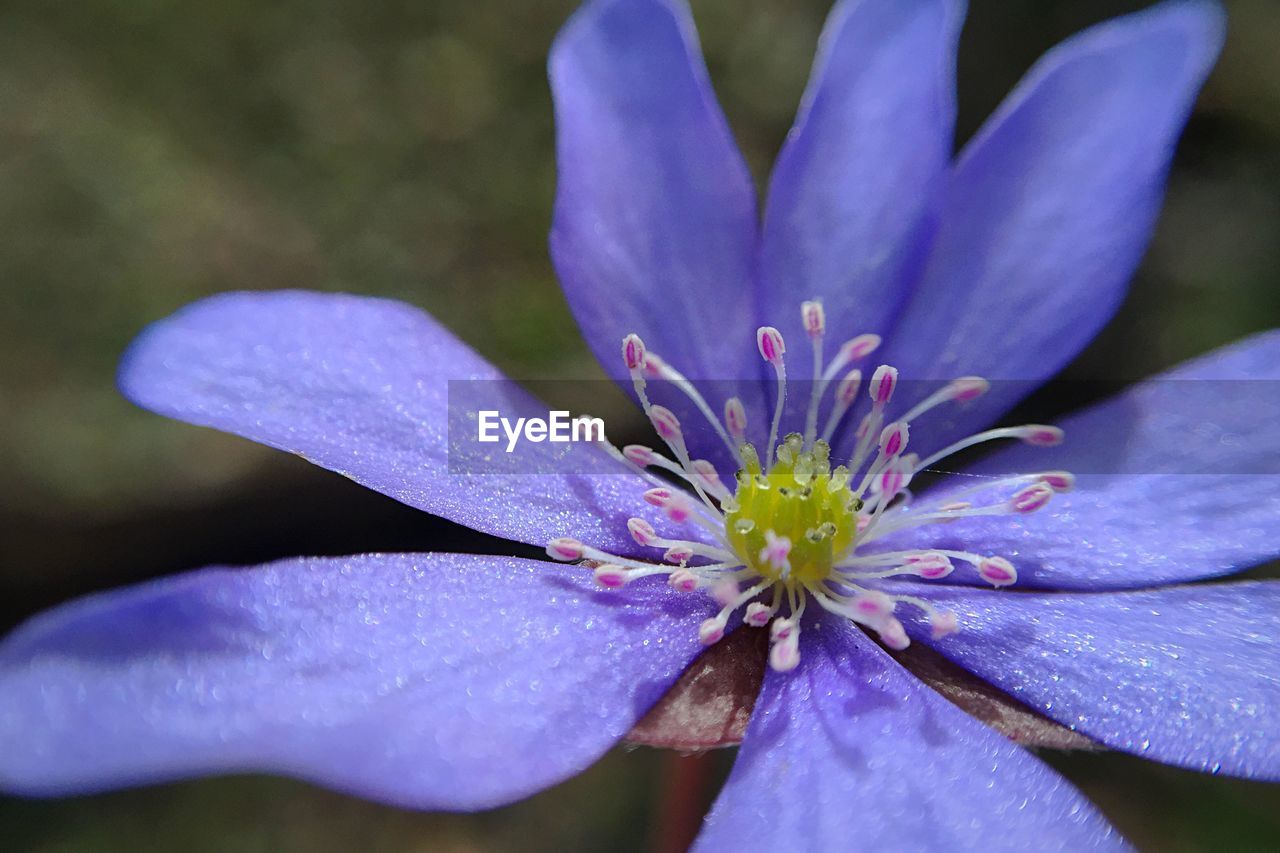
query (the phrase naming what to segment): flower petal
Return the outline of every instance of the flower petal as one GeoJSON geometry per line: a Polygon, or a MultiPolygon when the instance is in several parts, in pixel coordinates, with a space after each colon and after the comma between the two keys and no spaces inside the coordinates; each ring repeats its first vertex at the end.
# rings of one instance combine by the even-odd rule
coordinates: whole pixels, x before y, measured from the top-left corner
{"type": "MultiPolygon", "coordinates": [[[[903,534],[880,547],[953,547],[1005,555],[1017,564],[1020,588],[1083,590],[1151,586],[1225,575],[1246,569],[1280,555],[1280,343],[1280,331],[1253,337],[1185,364],[1064,421],[1065,443],[1052,449],[1018,445],[995,454],[965,474],[990,477],[1013,472],[1064,470],[1076,473],[1076,486],[1033,515],[962,520],[903,534]]],[[[967,476],[952,479],[934,498],[945,504],[953,490],[981,482],[967,476]]],[[[973,575],[956,573],[956,582],[973,582],[973,575]]]]}
{"type": "Polygon", "coordinates": [[[402,502],[485,532],[540,546],[555,536],[572,535],[603,548],[635,553],[636,547],[624,524],[640,505],[636,497],[647,485],[591,445],[525,443],[518,454],[503,454],[496,445],[474,443],[455,420],[479,409],[493,409],[510,418],[533,415],[547,418],[548,411],[420,310],[398,302],[341,295],[288,291],[226,294],[196,303],[144,331],[125,357],[119,379],[122,391],[138,405],[177,419],[234,433],[299,455],[402,502]]]}
{"type": "Polygon", "coordinates": [[[927,626],[913,626],[913,635],[1035,709],[1112,747],[1192,769],[1272,781],[1280,780],[1280,607],[1280,582],[1242,582],[1123,593],[1059,594],[1017,594],[987,590],[934,589],[929,600],[948,604],[959,616],[961,631],[941,641],[930,641],[927,626]]]}
{"type": "Polygon", "coordinates": [[[690,377],[735,379],[759,373],[754,344],[755,315],[751,297],[752,263],[757,241],[756,206],[751,179],[711,88],[687,6],[677,0],[594,0],[576,13],[559,36],[550,55],[550,77],[555,102],[559,178],[550,248],[567,297],[590,346],[609,374],[625,379],[619,348],[626,333],[639,333],[649,347],[690,377]],[[722,329],[742,336],[726,342],[722,329]]]}
{"type": "Polygon", "coordinates": [[[939,230],[921,281],[892,335],[885,358],[910,378],[947,379],[969,374],[1022,381],[997,386],[971,417],[986,419],[1065,365],[1112,316],[1146,247],[1159,210],[1171,155],[1196,95],[1222,44],[1224,25],[1221,9],[1212,2],[1172,2],[1088,29],[1046,54],[963,152],[945,195],[939,230]]]}
{"type": "MultiPolygon", "coordinates": [[[[832,11],[821,38],[820,49],[802,106],[771,176],[763,239],[759,291],[762,319],[803,341],[799,307],[802,300],[822,298],[831,334],[841,341],[863,332],[885,333],[908,290],[905,281],[918,270],[927,217],[950,161],[955,108],[955,49],[965,5],[958,0],[846,0],[832,11]]],[[[809,377],[805,347],[795,347],[796,377],[809,377]]]]}
{"type": "Polygon", "coordinates": [[[1027,849],[1116,849],[1125,846],[1119,836],[1079,793],[1038,759],[972,719],[909,675],[855,628],[829,620],[805,631],[800,668],[784,675],[770,670],[736,764],[695,848],[700,851],[755,849],[818,850],[847,849],[855,838],[860,849],[1020,850],[1027,849]]]}
{"type": "Polygon", "coordinates": [[[82,600],[37,617],[0,643],[0,789],[31,795],[59,795],[208,774],[262,771],[298,777],[380,801],[416,808],[475,809],[510,802],[578,772],[613,745],[658,698],[699,650],[697,625],[710,611],[702,597],[673,595],[663,584],[639,582],[621,594],[594,590],[586,570],[507,557],[419,554],[288,560],[253,569],[210,569],[82,600]]]}

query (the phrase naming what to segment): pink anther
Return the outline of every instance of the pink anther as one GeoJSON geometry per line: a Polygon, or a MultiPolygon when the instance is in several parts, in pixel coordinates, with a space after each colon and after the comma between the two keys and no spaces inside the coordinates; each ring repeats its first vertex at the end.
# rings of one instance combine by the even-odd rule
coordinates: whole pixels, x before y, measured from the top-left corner
{"type": "Polygon", "coordinates": [[[658,536],[655,530],[649,522],[641,518],[633,517],[628,520],[627,525],[630,533],[637,544],[644,546],[650,546],[656,543],[658,536]]]}
{"type": "Polygon", "coordinates": [[[839,405],[846,407],[850,406],[855,400],[862,381],[862,372],[858,369],[853,369],[846,374],[837,385],[835,395],[839,405]]]}
{"type": "Polygon", "coordinates": [[[655,429],[664,440],[675,443],[679,443],[683,441],[681,425],[676,415],[667,408],[660,405],[653,405],[649,412],[650,419],[655,429]]]}
{"type": "Polygon", "coordinates": [[[1032,513],[1040,509],[1048,503],[1055,493],[1054,489],[1046,483],[1040,482],[1027,487],[1017,492],[1010,501],[1010,507],[1013,511],[1024,514],[1032,513]]]}
{"type": "Polygon", "coordinates": [[[800,654],[798,636],[792,635],[781,641],[774,643],[770,650],[769,657],[769,665],[775,672],[787,672],[795,669],[800,661],[800,654]]]}
{"type": "Polygon", "coordinates": [[[889,616],[876,629],[882,641],[891,649],[899,651],[903,650],[910,645],[910,641],[901,622],[897,618],[889,616]]]}
{"type": "Polygon", "coordinates": [[[723,638],[726,625],[724,621],[717,616],[706,620],[700,625],[698,633],[700,642],[704,645],[711,645],[717,642],[723,638]]]}
{"type": "Polygon", "coordinates": [[[909,439],[909,428],[906,422],[895,422],[884,428],[879,439],[879,446],[881,453],[888,457],[898,456],[905,448],[909,439]]]}
{"type": "Polygon", "coordinates": [[[801,307],[802,319],[806,333],[811,339],[821,337],[825,330],[825,313],[821,301],[815,300],[803,302],[801,307]]]}
{"type": "Polygon", "coordinates": [[[594,569],[594,578],[597,584],[608,589],[617,589],[625,586],[628,580],[628,573],[623,567],[612,564],[603,564],[594,569]]]}
{"type": "Polygon", "coordinates": [[[693,552],[689,547],[681,545],[676,545],[669,548],[664,554],[663,558],[665,562],[677,565],[683,563],[692,558],[693,552]]]}
{"type": "Polygon", "coordinates": [[[718,472],[715,467],[709,460],[703,459],[692,460],[691,466],[694,472],[699,478],[703,487],[714,489],[721,485],[721,480],[718,472]]]}
{"type": "Polygon", "coordinates": [[[1018,437],[1026,443],[1035,446],[1052,446],[1060,444],[1064,437],[1064,431],[1057,427],[1044,425],[1029,425],[1018,428],[1018,437]]]}
{"type": "Polygon", "coordinates": [[[978,573],[981,578],[996,587],[1008,586],[1016,582],[1017,576],[1014,566],[1004,557],[992,556],[981,560],[978,565],[978,573]]]}
{"type": "Polygon", "coordinates": [[[841,356],[846,360],[854,360],[864,358],[879,348],[881,341],[880,336],[875,334],[862,334],[844,343],[841,348],[841,356]]]}
{"type": "Polygon", "coordinates": [[[752,602],[746,609],[744,616],[744,623],[753,627],[763,627],[768,624],[773,612],[769,607],[759,602],[752,602]]]}
{"type": "Polygon", "coordinates": [[[725,401],[724,412],[727,431],[734,440],[740,443],[744,440],[747,427],[747,418],[742,401],[736,397],[732,397],[725,401]]]}
{"type": "Polygon", "coordinates": [[[681,592],[692,592],[696,590],[698,586],[698,582],[696,576],[690,571],[686,569],[677,569],[671,573],[668,579],[668,585],[674,589],[681,592]]]}
{"type": "Polygon", "coordinates": [[[757,331],[757,340],[758,348],[762,358],[769,363],[776,365],[781,361],[785,352],[785,345],[782,335],[776,328],[769,326],[762,326],[757,331]]]}
{"type": "Polygon", "coordinates": [[[1048,485],[1056,492],[1065,492],[1069,491],[1074,487],[1075,481],[1074,475],[1065,471],[1053,471],[1043,473],[1039,475],[1039,481],[1048,485]]]}
{"type": "Polygon", "coordinates": [[[637,371],[645,365],[646,359],[646,348],[644,343],[638,335],[633,333],[628,335],[623,339],[622,350],[625,364],[630,371],[637,371]]]}
{"type": "Polygon", "coordinates": [[[624,447],[622,452],[627,459],[638,466],[642,467],[646,467],[653,464],[657,459],[657,454],[650,448],[644,445],[632,444],[624,447]]]}
{"type": "Polygon", "coordinates": [[[663,487],[650,489],[644,492],[642,497],[647,503],[660,508],[666,507],[673,498],[673,494],[671,490],[663,487]]]}
{"type": "Polygon", "coordinates": [[[951,611],[938,611],[930,617],[931,635],[933,639],[940,639],[955,633],[958,629],[958,620],[956,614],[951,611]]]}
{"type": "Polygon", "coordinates": [[[906,564],[912,567],[913,572],[925,579],[934,580],[943,578],[951,574],[955,570],[952,562],[946,555],[939,552],[921,552],[923,553],[908,556],[905,560],[906,564]]]}
{"type": "Polygon", "coordinates": [[[889,401],[896,387],[898,379],[898,373],[897,369],[888,365],[880,365],[873,374],[869,388],[870,396],[875,403],[883,405],[889,401]]]}
{"type": "Polygon", "coordinates": [[[855,595],[851,601],[851,606],[856,613],[868,620],[877,621],[890,616],[894,609],[894,603],[892,598],[886,594],[877,590],[869,590],[855,595]]]}
{"type": "Polygon", "coordinates": [[[552,540],[546,545],[546,553],[554,559],[562,561],[574,561],[582,558],[584,554],[584,545],[578,540],[566,537],[561,537],[552,540]]]}

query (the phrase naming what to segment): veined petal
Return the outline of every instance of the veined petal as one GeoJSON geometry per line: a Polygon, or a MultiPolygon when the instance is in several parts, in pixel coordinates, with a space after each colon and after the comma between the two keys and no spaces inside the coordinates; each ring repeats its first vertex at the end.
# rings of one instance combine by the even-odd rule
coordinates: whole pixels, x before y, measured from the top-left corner
{"type": "Polygon", "coordinates": [[[786,674],[769,671],[737,761],[695,847],[696,851],[783,850],[841,850],[855,841],[858,849],[1017,850],[1071,850],[1124,849],[1124,842],[1079,792],[1038,759],[963,713],[907,673],[856,628],[828,620],[805,631],[799,668],[786,674]]]}
{"type": "MultiPolygon", "coordinates": [[[[950,161],[955,109],[955,50],[965,6],[963,0],[842,0],[831,13],[821,39],[819,52],[802,106],[772,174],[765,219],[759,297],[761,316],[801,342],[800,301],[821,298],[831,332],[848,338],[865,331],[884,334],[908,291],[905,283],[917,273],[935,198],[950,161]]],[[[810,359],[803,347],[794,348],[798,368],[810,359]]],[[[807,378],[807,367],[794,375],[807,378]]]]}
{"type": "Polygon", "coordinates": [[[572,535],[605,549],[634,553],[637,549],[625,526],[647,484],[589,444],[524,443],[519,454],[505,455],[498,444],[480,444],[449,434],[451,414],[456,428],[476,429],[465,414],[489,408],[511,419],[527,416],[547,417],[547,410],[419,309],[394,301],[298,291],[225,294],[196,303],[145,330],[126,355],[118,378],[123,392],[135,403],[169,417],[230,432],[299,455],[402,502],[488,533],[539,545],[556,536],[572,535]]]}
{"type": "MultiPolygon", "coordinates": [[[[954,546],[1007,556],[1018,566],[1018,588],[1080,590],[1153,586],[1224,575],[1245,570],[1280,555],[1280,332],[1270,332],[1223,348],[1137,385],[1122,394],[1061,422],[1066,438],[1058,448],[1016,446],[998,452],[965,473],[991,478],[1015,472],[1062,470],[1076,473],[1075,487],[1032,515],[963,520],[917,529],[880,544],[881,548],[954,546]]],[[[955,490],[980,482],[971,475],[953,478],[928,500],[946,504],[955,490]]],[[[951,582],[975,582],[972,574],[956,572],[951,582]]]]}
{"type": "Polygon", "coordinates": [[[700,649],[695,630],[710,608],[701,597],[673,595],[664,585],[639,582],[619,594],[594,590],[587,570],[507,557],[421,554],[287,560],[254,569],[210,569],[77,601],[37,617],[0,642],[0,790],[31,795],[61,795],[210,774],[261,771],[297,777],[380,801],[413,808],[472,809],[495,806],[527,795],[578,772],[613,745],[659,697],[700,649]]]}
{"type": "Polygon", "coordinates": [[[567,297],[589,344],[607,371],[618,379],[626,376],[619,351],[624,335],[637,332],[653,350],[688,376],[730,380],[758,375],[759,368],[752,337],[756,324],[751,285],[757,240],[756,207],[751,179],[713,94],[687,7],[679,0],[593,0],[576,13],[561,33],[551,51],[550,74],[556,110],[559,177],[550,248],[567,297]],[[725,329],[743,336],[738,345],[726,340],[725,329]]]}
{"type": "Polygon", "coordinates": [[[1280,776],[1280,582],[1244,582],[1119,593],[1061,594],[1019,594],[986,590],[933,589],[929,600],[944,603],[958,614],[960,631],[939,641],[931,640],[927,627],[915,626],[912,633],[958,663],[1041,712],[1116,749],[1192,769],[1273,781],[1280,776]]]}
{"type": "Polygon", "coordinates": [[[913,378],[944,380],[967,374],[1024,381],[996,386],[969,420],[987,420],[1066,364],[1113,314],[1146,247],[1160,207],[1166,175],[1177,138],[1224,38],[1222,9],[1213,2],[1172,2],[1088,29],[1047,53],[963,152],[945,195],[939,229],[921,280],[888,342],[885,359],[913,378]]]}

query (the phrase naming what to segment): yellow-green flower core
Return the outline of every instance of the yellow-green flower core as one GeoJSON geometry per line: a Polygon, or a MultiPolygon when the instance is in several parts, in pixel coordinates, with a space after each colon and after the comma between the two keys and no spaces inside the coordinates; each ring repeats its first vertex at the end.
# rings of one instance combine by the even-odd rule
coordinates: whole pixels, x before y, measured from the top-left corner
{"type": "Polygon", "coordinates": [[[832,470],[829,463],[830,445],[819,440],[807,451],[800,433],[791,433],[776,449],[776,464],[765,474],[755,447],[746,443],[741,450],[745,466],[736,474],[737,486],[732,502],[725,506],[727,537],[737,556],[756,573],[771,580],[818,583],[831,575],[833,563],[848,552],[856,539],[858,512],[863,503],[852,494],[849,469],[842,465],[832,470]],[[761,557],[768,531],[791,540],[790,569],[785,572],[761,557]]]}

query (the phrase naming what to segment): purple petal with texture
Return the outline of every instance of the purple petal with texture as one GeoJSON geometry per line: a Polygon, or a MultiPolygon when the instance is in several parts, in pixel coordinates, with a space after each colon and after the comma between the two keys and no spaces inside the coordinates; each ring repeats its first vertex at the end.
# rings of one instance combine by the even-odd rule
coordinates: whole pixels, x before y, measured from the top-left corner
{"type": "Polygon", "coordinates": [[[1046,54],[962,153],[942,203],[939,229],[925,271],[888,343],[886,359],[911,379],[949,379],[966,374],[1021,381],[996,386],[982,407],[976,407],[954,427],[959,432],[981,425],[1067,363],[1114,313],[1144,252],[1160,207],[1166,175],[1176,142],[1198,92],[1222,45],[1224,24],[1221,8],[1212,2],[1172,2],[1086,30],[1046,54]]]}
{"type": "Polygon", "coordinates": [[[553,258],[567,297],[590,346],[607,371],[617,378],[626,378],[619,348],[626,333],[639,333],[648,346],[688,376],[721,379],[755,377],[759,371],[753,336],[757,324],[752,295],[753,258],[758,240],[754,191],[749,173],[714,97],[687,7],[677,0],[594,0],[576,12],[557,39],[550,57],[550,76],[556,111],[559,180],[550,242],[553,258]]]}
{"type": "Polygon", "coordinates": [[[710,612],[702,596],[677,596],[660,583],[638,582],[621,593],[597,590],[587,570],[508,557],[420,554],[288,560],[253,569],[209,569],[77,601],[36,617],[0,643],[0,790],[31,795],[61,795],[210,774],[258,771],[298,777],[375,800],[412,808],[473,809],[495,806],[527,795],[582,770],[615,743],[677,678],[698,652],[697,625],[710,612]]]}
{"type": "Polygon", "coordinates": [[[855,628],[832,620],[812,623],[801,639],[802,658],[798,669],[789,673],[769,671],[734,768],[694,849],[702,853],[748,849],[795,850],[887,849],[892,850],[1071,850],[1124,849],[1124,842],[1079,792],[1037,758],[971,718],[915,679],[855,628]]]}
{"type": "Polygon", "coordinates": [[[419,309],[394,301],[298,291],[223,294],[192,305],[147,329],[127,353],[118,380],[124,393],[138,405],[177,419],[230,432],[299,455],[402,502],[485,532],[537,545],[568,534],[603,548],[634,554],[637,548],[626,529],[626,520],[644,505],[637,497],[648,485],[590,444],[523,443],[518,453],[504,454],[501,444],[477,443],[475,413],[486,408],[509,418],[548,415],[548,409],[505,379],[495,369],[419,309]]]}
{"type": "Polygon", "coordinates": [[[946,589],[920,593],[958,613],[960,631],[940,641],[929,640],[927,627],[913,626],[913,633],[956,662],[1040,712],[1111,747],[1187,768],[1272,781],[1280,778],[1280,582],[1243,582],[1175,587],[1148,591],[1071,594],[1021,594],[1002,591],[946,589]]]}
{"type": "MultiPolygon", "coordinates": [[[[905,283],[917,270],[932,203],[950,163],[955,107],[955,50],[965,4],[956,0],[846,0],[835,7],[825,26],[810,83],[795,123],[772,174],[764,230],[759,288],[762,319],[802,342],[799,306],[802,300],[820,298],[824,304],[830,334],[837,343],[863,332],[885,333],[907,291],[905,283]]],[[[806,349],[796,346],[793,360],[796,377],[810,376],[806,349]]]]}
{"type": "MultiPolygon", "coordinates": [[[[1020,445],[998,452],[926,497],[946,504],[982,477],[1050,470],[1075,472],[1076,486],[1033,515],[967,519],[899,534],[877,546],[890,551],[901,547],[952,548],[1004,555],[1017,565],[1020,588],[1079,590],[1152,586],[1220,576],[1244,570],[1280,555],[1280,331],[1253,337],[1187,363],[1061,422],[1066,438],[1059,447],[1041,448],[1020,445]]],[[[964,497],[980,503],[996,502],[1010,490],[964,497]]],[[[971,573],[958,572],[951,577],[959,582],[977,582],[971,573]]]]}

